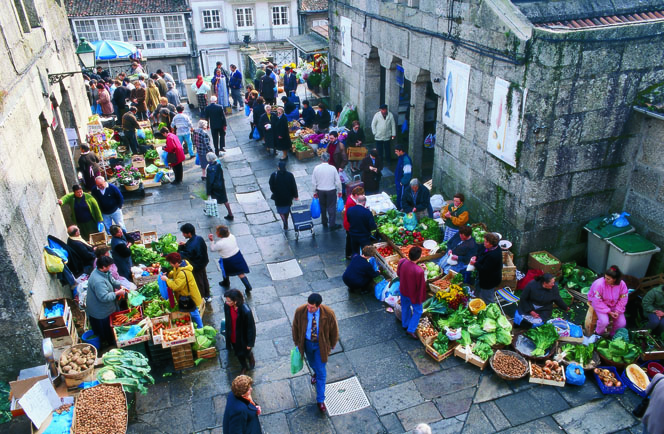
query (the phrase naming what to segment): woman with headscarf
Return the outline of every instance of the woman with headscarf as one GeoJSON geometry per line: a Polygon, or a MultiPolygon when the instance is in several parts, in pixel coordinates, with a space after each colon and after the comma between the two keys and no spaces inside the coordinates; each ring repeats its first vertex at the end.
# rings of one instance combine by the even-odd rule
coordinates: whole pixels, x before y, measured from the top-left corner
{"type": "Polygon", "coordinates": [[[196,82],[192,84],[191,89],[196,93],[197,97],[198,108],[200,109],[201,116],[207,105],[207,92],[210,91],[210,87],[205,82],[202,75],[198,75],[196,82]]]}
{"type": "Polygon", "coordinates": [[[211,82],[214,94],[217,96],[218,105],[219,103],[224,108],[229,106],[228,79],[225,75],[221,68],[217,68],[211,82]]]}
{"type": "Polygon", "coordinates": [[[269,181],[270,191],[273,193],[271,197],[274,201],[278,212],[283,222],[283,227],[286,232],[288,229],[288,220],[293,200],[298,200],[298,191],[296,182],[293,173],[286,171],[286,160],[280,160],[278,164],[278,170],[270,175],[269,181]]]}
{"type": "Polygon", "coordinates": [[[156,108],[160,103],[161,96],[158,88],[155,83],[153,79],[149,78],[147,81],[147,90],[146,101],[147,107],[150,112],[155,112],[156,108]]]}
{"type": "Polygon", "coordinates": [[[113,115],[114,111],[109,92],[103,84],[99,83],[96,87],[97,87],[97,91],[98,97],[97,102],[100,106],[104,116],[108,116],[113,115]]]}

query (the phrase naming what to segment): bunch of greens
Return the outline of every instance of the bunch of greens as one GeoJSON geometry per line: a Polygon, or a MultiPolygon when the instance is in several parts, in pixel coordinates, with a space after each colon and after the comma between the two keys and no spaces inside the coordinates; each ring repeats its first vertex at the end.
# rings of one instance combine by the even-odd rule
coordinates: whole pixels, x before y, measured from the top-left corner
{"type": "Polygon", "coordinates": [[[442,234],[438,224],[435,220],[427,217],[420,220],[420,221],[418,226],[422,236],[426,240],[430,239],[439,242],[442,240],[442,234]]]}
{"type": "Polygon", "coordinates": [[[177,305],[171,309],[170,304],[168,300],[159,299],[155,299],[150,302],[144,309],[144,315],[147,317],[153,318],[161,316],[177,310],[177,305]]]}
{"type": "Polygon", "coordinates": [[[535,260],[542,264],[547,265],[555,265],[559,263],[559,261],[553,258],[549,255],[546,253],[536,253],[532,254],[532,256],[535,260]]]}
{"type": "Polygon", "coordinates": [[[578,362],[581,366],[585,367],[592,359],[593,354],[596,346],[592,343],[587,346],[581,344],[577,345],[567,343],[562,348],[562,352],[566,353],[565,359],[572,361],[578,362]]]}
{"type": "Polygon", "coordinates": [[[597,347],[599,354],[615,363],[633,363],[642,352],[641,348],[633,344],[626,341],[620,337],[614,337],[611,341],[604,339],[598,342],[597,347]]]}
{"type": "Polygon", "coordinates": [[[154,149],[149,149],[145,154],[145,159],[148,160],[156,160],[160,158],[158,152],[154,149]]]}
{"type": "Polygon", "coordinates": [[[550,322],[536,328],[533,328],[525,332],[525,335],[533,341],[536,348],[532,351],[531,356],[536,357],[544,356],[549,348],[558,340],[559,336],[554,326],[550,322]]]}
{"type": "Polygon", "coordinates": [[[394,209],[392,209],[382,215],[376,216],[376,223],[379,227],[383,224],[389,223],[393,224],[397,226],[403,226],[403,216],[404,214],[394,209]]]}
{"type": "Polygon", "coordinates": [[[134,244],[130,246],[132,262],[135,264],[143,264],[148,265],[158,263],[162,260],[162,256],[154,250],[150,248],[147,248],[141,244],[134,244]]]}
{"type": "MultiPolygon", "coordinates": [[[[598,276],[591,270],[583,267],[579,267],[573,262],[572,262],[562,264],[561,269],[562,275],[559,280],[558,283],[561,288],[572,289],[576,291],[582,292],[583,289],[589,287],[598,276]]],[[[563,299],[567,304],[567,299],[563,299]]],[[[561,297],[563,291],[561,289],[561,297]]]]}
{"type": "Polygon", "coordinates": [[[134,392],[138,391],[144,394],[148,393],[145,385],[154,384],[154,380],[150,373],[151,368],[146,357],[139,352],[117,349],[112,349],[102,356],[104,367],[99,370],[97,374],[97,380],[101,383],[120,383],[126,392],[134,392]]]}
{"type": "Polygon", "coordinates": [[[149,283],[138,289],[138,292],[144,296],[146,300],[151,300],[159,298],[160,296],[159,286],[157,280],[149,283]]]}
{"type": "Polygon", "coordinates": [[[457,273],[457,274],[453,276],[450,282],[451,285],[460,285],[462,284],[464,279],[462,274],[461,273],[457,273]]]}
{"type": "Polygon", "coordinates": [[[439,319],[437,323],[438,328],[442,330],[446,327],[454,329],[462,327],[466,328],[470,325],[475,322],[475,318],[470,312],[467,307],[462,307],[452,313],[448,318],[444,319],[439,319]]]}
{"type": "Polygon", "coordinates": [[[481,341],[474,345],[472,352],[484,361],[488,360],[493,354],[493,351],[488,343],[482,342],[481,341]]]}
{"type": "Polygon", "coordinates": [[[472,236],[479,245],[483,244],[484,240],[484,236],[487,232],[479,226],[477,226],[472,229],[472,236]]]}
{"type": "Polygon", "coordinates": [[[449,347],[449,340],[445,333],[441,331],[438,335],[436,339],[433,343],[432,346],[435,351],[440,355],[448,351],[449,347]]]}
{"type": "Polygon", "coordinates": [[[159,238],[157,242],[153,244],[153,249],[157,252],[165,256],[178,251],[178,247],[177,238],[173,234],[167,233],[159,238]]]}
{"type": "Polygon", "coordinates": [[[195,331],[196,343],[193,344],[192,349],[196,351],[206,349],[216,344],[216,340],[215,337],[217,332],[212,326],[206,326],[202,328],[197,328],[195,331]]]}
{"type": "Polygon", "coordinates": [[[388,238],[392,239],[396,237],[398,235],[399,227],[391,223],[386,223],[384,224],[379,226],[378,228],[378,232],[387,236],[388,238]]]}
{"type": "Polygon", "coordinates": [[[447,313],[448,311],[447,307],[447,303],[443,300],[439,300],[435,297],[429,297],[422,305],[423,313],[429,313],[443,315],[447,313]]]}
{"type": "Polygon", "coordinates": [[[426,268],[425,274],[426,274],[425,278],[428,280],[432,279],[440,275],[442,271],[440,267],[434,262],[427,262],[424,264],[426,268]]]}

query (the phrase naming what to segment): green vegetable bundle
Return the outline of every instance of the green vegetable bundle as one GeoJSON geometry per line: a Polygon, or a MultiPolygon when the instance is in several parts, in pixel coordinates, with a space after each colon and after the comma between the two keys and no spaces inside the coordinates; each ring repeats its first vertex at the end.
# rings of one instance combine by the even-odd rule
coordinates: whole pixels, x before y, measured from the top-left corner
{"type": "Polygon", "coordinates": [[[160,237],[156,243],[153,243],[153,249],[158,253],[165,256],[171,253],[174,253],[178,251],[178,246],[177,239],[173,234],[168,233],[160,237]]]}
{"type": "Polygon", "coordinates": [[[196,351],[206,349],[211,347],[216,344],[215,335],[216,337],[217,332],[212,326],[206,326],[202,328],[197,328],[195,331],[196,343],[193,344],[192,349],[196,351]]]}
{"type": "Polygon", "coordinates": [[[559,263],[559,261],[553,258],[549,255],[546,253],[533,253],[535,254],[531,254],[531,255],[534,259],[542,264],[547,265],[554,265],[559,263]]]}
{"type": "Polygon", "coordinates": [[[631,343],[627,342],[620,337],[615,337],[611,341],[604,339],[598,342],[597,347],[599,354],[615,363],[633,363],[642,352],[641,348],[631,343]]]}
{"type": "Polygon", "coordinates": [[[592,359],[595,348],[595,345],[592,343],[587,346],[581,344],[577,345],[567,343],[562,348],[562,352],[566,353],[565,359],[572,361],[578,362],[581,366],[585,367],[592,359]]]}
{"type": "Polygon", "coordinates": [[[135,264],[141,264],[148,265],[162,261],[162,256],[154,250],[150,248],[147,248],[141,244],[133,244],[130,248],[131,252],[132,262],[135,264]]]}
{"type": "Polygon", "coordinates": [[[443,300],[439,300],[434,297],[429,297],[422,305],[423,309],[423,313],[430,313],[443,315],[448,312],[447,303],[443,300]]]}
{"type": "Polygon", "coordinates": [[[420,220],[419,224],[420,230],[422,237],[426,240],[430,239],[439,242],[442,240],[442,234],[439,226],[437,222],[433,219],[427,217],[420,220]]]}
{"type": "Polygon", "coordinates": [[[484,342],[479,342],[473,346],[472,352],[484,361],[488,360],[493,354],[493,351],[490,345],[484,342]]]}
{"type": "Polygon", "coordinates": [[[555,327],[551,324],[547,323],[535,328],[533,328],[525,332],[525,335],[533,341],[536,347],[532,352],[530,356],[537,357],[544,356],[549,348],[558,340],[559,336],[555,327]]]}
{"type": "Polygon", "coordinates": [[[168,300],[159,299],[155,299],[150,302],[145,308],[143,312],[146,317],[153,318],[165,315],[171,312],[177,311],[177,304],[172,310],[168,300]]]}
{"type": "Polygon", "coordinates": [[[449,347],[449,340],[444,332],[441,331],[432,345],[433,349],[440,355],[448,351],[449,347]]]}
{"type": "Polygon", "coordinates": [[[484,240],[484,235],[487,233],[480,226],[476,226],[476,227],[472,229],[472,236],[479,245],[483,244],[484,240]]]}
{"type": "Polygon", "coordinates": [[[146,300],[151,300],[160,298],[160,293],[159,286],[157,281],[153,281],[148,283],[142,287],[138,289],[138,292],[144,296],[146,300]]]}
{"type": "Polygon", "coordinates": [[[126,392],[136,392],[147,393],[147,384],[154,384],[154,380],[150,373],[150,367],[147,358],[140,353],[133,351],[117,349],[112,349],[105,354],[102,358],[104,365],[97,373],[97,378],[100,383],[120,383],[126,392]]]}

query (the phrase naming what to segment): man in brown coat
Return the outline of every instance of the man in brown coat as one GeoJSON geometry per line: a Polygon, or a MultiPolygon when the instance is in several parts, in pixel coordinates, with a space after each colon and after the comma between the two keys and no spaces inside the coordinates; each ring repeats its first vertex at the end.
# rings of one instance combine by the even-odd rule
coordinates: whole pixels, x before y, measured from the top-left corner
{"type": "Polygon", "coordinates": [[[318,407],[321,412],[326,412],[325,399],[326,364],[331,351],[336,345],[338,341],[338,326],[334,312],[331,308],[322,305],[322,295],[313,292],[308,298],[307,304],[298,307],[294,315],[292,331],[294,344],[298,347],[300,354],[305,354],[310,366],[314,372],[311,383],[316,385],[316,398],[318,407]]]}

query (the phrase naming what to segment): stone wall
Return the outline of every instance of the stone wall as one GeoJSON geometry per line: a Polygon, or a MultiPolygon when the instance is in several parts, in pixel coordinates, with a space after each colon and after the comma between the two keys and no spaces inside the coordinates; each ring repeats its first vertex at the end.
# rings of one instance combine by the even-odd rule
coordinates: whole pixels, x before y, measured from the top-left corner
{"type": "MultiPolygon", "coordinates": [[[[631,214],[629,220],[636,228],[638,232],[664,250],[664,118],[658,118],[645,114],[634,112],[628,122],[628,132],[631,136],[629,140],[631,149],[636,149],[636,157],[632,167],[623,209],[631,214]]],[[[659,252],[651,261],[648,275],[664,272],[664,253],[659,252]]]]}
{"type": "Polygon", "coordinates": [[[51,0],[34,1],[36,8],[27,25],[22,27],[16,10],[10,5],[7,13],[0,16],[1,29],[6,42],[0,61],[0,152],[4,157],[0,161],[0,247],[0,287],[4,290],[0,304],[0,335],[7,344],[0,353],[0,380],[14,380],[20,369],[43,363],[41,356],[41,334],[37,326],[36,317],[43,300],[65,296],[66,292],[57,280],[46,272],[42,257],[42,249],[49,233],[66,240],[66,226],[56,200],[69,189],[76,179],[76,170],[63,128],[77,128],[80,137],[84,137],[83,122],[90,113],[81,75],[66,79],[62,84],[49,85],[47,74],[79,69],[64,7],[51,0]]]}
{"type": "MultiPolygon", "coordinates": [[[[636,147],[623,132],[636,92],[664,79],[664,39],[652,37],[664,29],[664,23],[655,23],[580,31],[552,32],[533,27],[522,13],[508,2],[482,2],[474,0],[454,3],[421,1],[419,9],[391,3],[356,0],[330,3],[330,48],[335,103],[351,101],[357,104],[360,118],[367,126],[376,110],[379,91],[375,78],[383,65],[389,71],[396,64],[403,65],[408,80],[430,80],[441,108],[443,104],[441,89],[445,87],[444,62],[448,56],[471,66],[465,132],[463,136],[443,126],[440,111],[438,115],[433,188],[448,197],[459,191],[465,193],[473,221],[483,221],[515,243],[514,250],[521,264],[529,251],[545,249],[564,259],[584,260],[585,248],[582,227],[590,218],[621,209],[636,147]],[[494,83],[497,76],[528,92],[515,169],[486,152],[494,83]],[[352,69],[340,61],[339,16],[352,19],[352,69]],[[483,56],[467,44],[483,47],[483,56]],[[465,41],[466,45],[454,43],[451,39],[465,41]]],[[[412,144],[422,142],[411,140],[411,154],[418,151],[412,144]]],[[[392,83],[387,82],[386,95],[390,95],[392,83]]]]}

